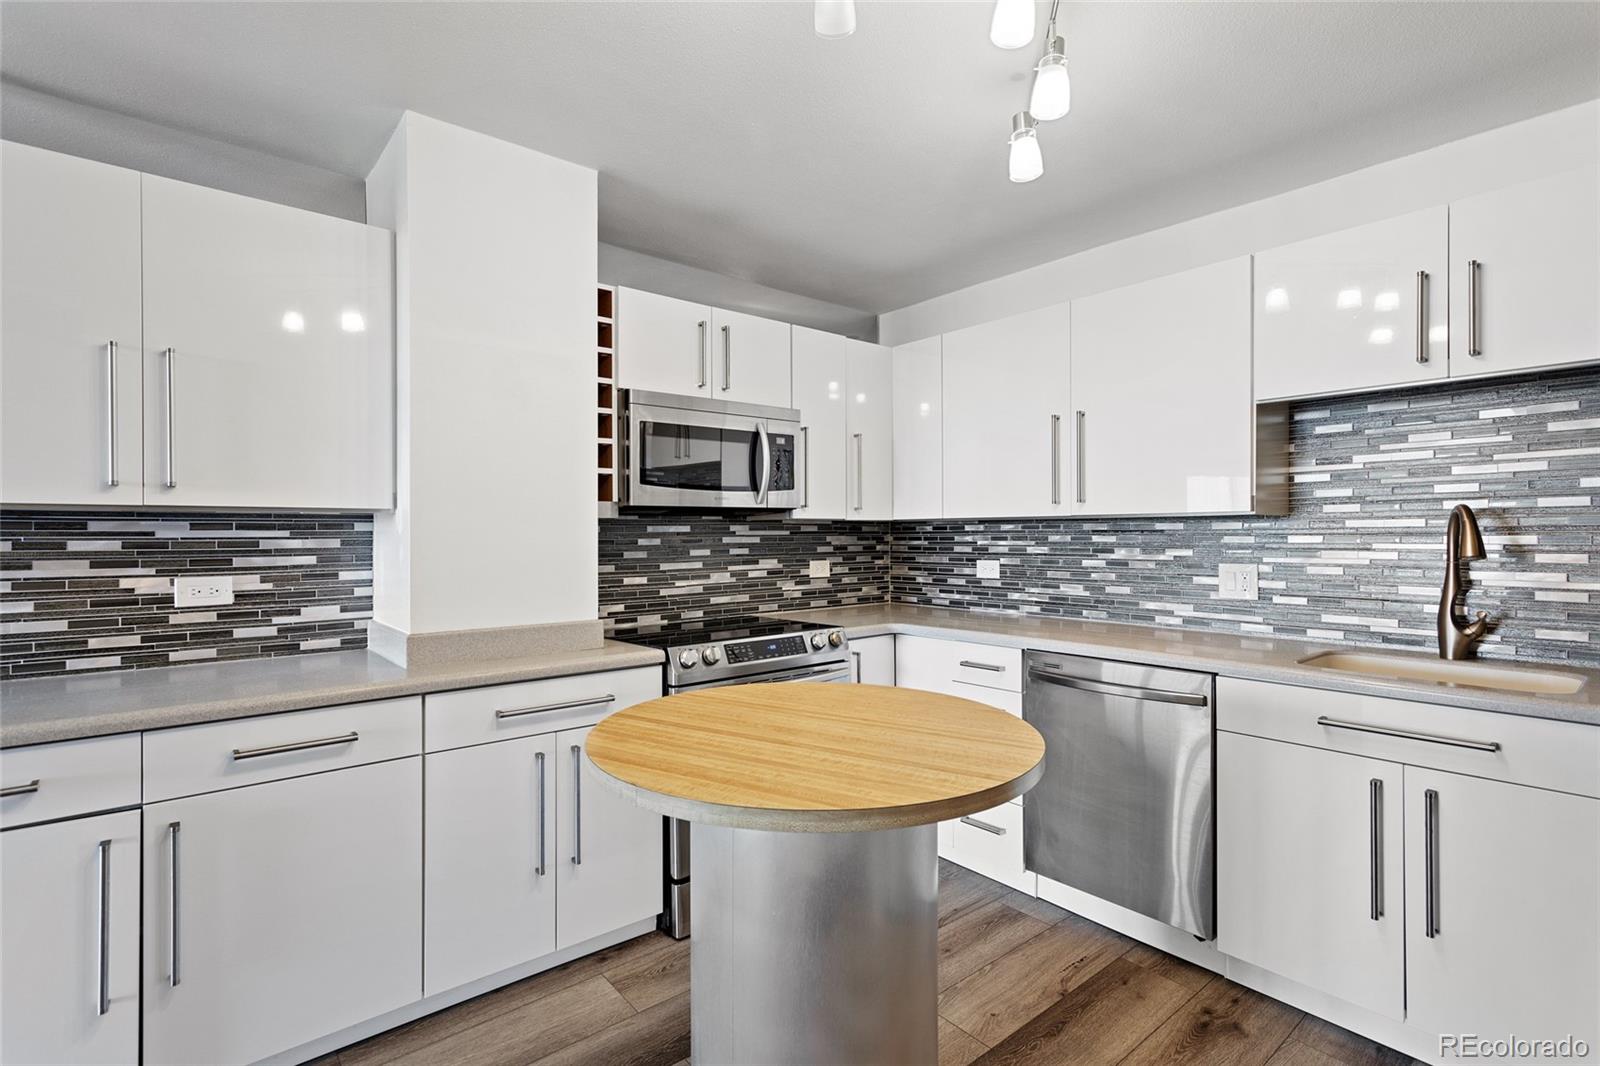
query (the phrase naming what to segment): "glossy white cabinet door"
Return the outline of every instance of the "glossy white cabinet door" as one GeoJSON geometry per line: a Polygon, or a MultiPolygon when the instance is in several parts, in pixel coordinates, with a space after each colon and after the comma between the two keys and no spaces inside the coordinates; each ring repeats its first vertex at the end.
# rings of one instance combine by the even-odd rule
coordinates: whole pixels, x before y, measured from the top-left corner
{"type": "Polygon", "coordinates": [[[1074,514],[1117,515],[1250,512],[1253,504],[1253,409],[1251,355],[1250,258],[1242,257],[1073,301],[1071,321],[1071,483],[1074,514]]]}
{"type": "Polygon", "coordinates": [[[879,636],[850,639],[849,646],[852,657],[852,670],[853,680],[858,683],[892,686],[896,683],[894,635],[879,636]]]}
{"type": "Polygon", "coordinates": [[[1409,766],[1405,768],[1408,1023],[1429,1032],[1541,1038],[1568,1034],[1588,1042],[1592,1061],[1600,1061],[1600,800],[1409,766]],[[1430,890],[1433,898],[1434,936],[1428,928],[1430,890]],[[1432,876],[1427,866],[1431,850],[1435,859],[1432,876]]]}
{"type": "Polygon", "coordinates": [[[846,517],[846,470],[847,440],[845,338],[798,325],[793,328],[792,391],[794,407],[800,411],[806,466],[804,492],[805,506],[794,511],[795,517],[834,520],[846,517]]]}
{"type": "Polygon", "coordinates": [[[149,1063],[248,1063],[284,1051],[418,1000],[422,990],[422,760],[414,757],[153,804],[144,807],[144,1062],[149,1063]],[[174,871],[174,822],[178,847],[174,871]]]}
{"type": "Polygon", "coordinates": [[[1399,1021],[1405,1014],[1405,935],[1402,767],[1398,764],[1220,731],[1217,736],[1217,948],[1224,953],[1399,1021]]]}
{"type": "Polygon", "coordinates": [[[425,757],[424,995],[434,995],[555,951],[557,838],[555,733],[431,753],[425,757]]]}
{"type": "Polygon", "coordinates": [[[0,144],[0,306],[0,502],[15,504],[140,504],[143,499],[141,456],[141,333],[139,173],[7,141],[0,144]]]}
{"type": "Polygon", "coordinates": [[[159,505],[387,509],[394,505],[394,383],[392,235],[386,230],[144,174],[145,503],[159,505]]]}
{"type": "Polygon", "coordinates": [[[894,403],[893,419],[894,449],[893,517],[898,520],[939,518],[943,513],[943,441],[942,338],[937,336],[895,347],[892,354],[894,403]]]}
{"type": "Polygon", "coordinates": [[[846,340],[849,452],[847,470],[848,498],[847,517],[858,520],[888,520],[893,517],[893,369],[890,350],[886,347],[856,340],[846,340]]]}
{"type": "Polygon", "coordinates": [[[600,783],[583,747],[593,727],[556,733],[558,840],[554,861],[557,874],[557,949],[562,949],[660,913],[662,907],[663,817],[648,811],[600,783]]]}
{"type": "Polygon", "coordinates": [[[791,328],[789,324],[715,307],[712,311],[712,378],[715,384],[712,396],[718,399],[786,408],[791,408],[791,328]]]}
{"type": "Polygon", "coordinates": [[[139,911],[140,815],[130,811],[7,831],[0,835],[0,1036],[0,1060],[8,1064],[132,1064],[139,1060],[139,911]],[[107,996],[101,1010],[102,972],[107,996]],[[102,919],[107,937],[102,943],[102,919]]]}
{"type": "Polygon", "coordinates": [[[1452,378],[1600,360],[1600,175],[1592,167],[1480,195],[1450,204],[1450,371],[1452,378]]]}
{"type": "Polygon", "coordinates": [[[712,368],[711,307],[630,288],[616,289],[616,342],[618,380],[620,387],[685,395],[708,396],[713,395],[712,368]]]}
{"type": "Polygon", "coordinates": [[[946,517],[1011,517],[1063,514],[1069,511],[1069,487],[1064,462],[1072,406],[1069,381],[1070,337],[1070,305],[1064,303],[943,335],[943,498],[946,517]]]}
{"type": "Polygon", "coordinates": [[[1443,379],[1449,371],[1447,335],[1449,285],[1447,273],[1448,211],[1441,206],[1260,252],[1254,257],[1255,396],[1259,400],[1341,393],[1443,379]],[[1424,337],[1418,345],[1418,272],[1425,273],[1424,337]]]}

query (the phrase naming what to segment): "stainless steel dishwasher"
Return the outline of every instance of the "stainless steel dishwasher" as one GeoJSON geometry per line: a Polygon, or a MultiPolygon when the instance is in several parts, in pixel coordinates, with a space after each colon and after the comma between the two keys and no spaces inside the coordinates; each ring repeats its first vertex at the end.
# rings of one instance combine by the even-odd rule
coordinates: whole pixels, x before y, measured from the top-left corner
{"type": "Polygon", "coordinates": [[[1025,656],[1023,717],[1043,734],[1047,745],[1043,778],[1024,798],[1023,836],[1027,869],[1209,940],[1215,928],[1213,757],[1213,675],[1033,651],[1025,656]]]}

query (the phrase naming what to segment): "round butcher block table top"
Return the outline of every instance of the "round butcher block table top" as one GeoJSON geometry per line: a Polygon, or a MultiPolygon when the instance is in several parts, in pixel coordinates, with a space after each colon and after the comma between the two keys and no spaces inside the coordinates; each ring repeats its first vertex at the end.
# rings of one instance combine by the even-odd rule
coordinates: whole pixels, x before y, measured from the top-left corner
{"type": "Polygon", "coordinates": [[[727,686],[656,699],[613,713],[593,728],[586,745],[589,758],[614,786],[648,809],[694,822],[729,827],[798,832],[850,832],[909,827],[957,817],[998,805],[1029,790],[1041,775],[1045,744],[1037,730],[1014,715],[967,699],[923,691],[871,685],[792,682],[727,686]]]}

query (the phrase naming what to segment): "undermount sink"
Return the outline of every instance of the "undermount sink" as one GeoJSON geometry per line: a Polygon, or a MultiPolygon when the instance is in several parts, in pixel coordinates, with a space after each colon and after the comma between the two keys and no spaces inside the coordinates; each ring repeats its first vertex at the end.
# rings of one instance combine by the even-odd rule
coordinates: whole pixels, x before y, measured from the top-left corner
{"type": "Polygon", "coordinates": [[[1435,683],[1538,695],[1570,695],[1582,688],[1586,680],[1583,676],[1568,673],[1495,666],[1478,662],[1451,661],[1414,656],[1342,652],[1325,652],[1300,660],[1300,664],[1340,672],[1394,680],[1435,683]]]}

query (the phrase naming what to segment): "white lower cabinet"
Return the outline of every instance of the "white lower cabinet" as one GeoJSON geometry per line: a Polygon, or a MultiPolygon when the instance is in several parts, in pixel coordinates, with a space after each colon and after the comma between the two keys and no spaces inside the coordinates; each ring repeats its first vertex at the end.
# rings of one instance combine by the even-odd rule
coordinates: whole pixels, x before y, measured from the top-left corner
{"type": "Polygon", "coordinates": [[[1488,1037],[1557,1038],[1567,1034],[1588,1043],[1591,1061],[1600,1061],[1600,800],[1407,765],[1405,769],[1406,849],[1406,952],[1408,1023],[1435,1034],[1473,1033],[1488,1037]]]}
{"type": "Polygon", "coordinates": [[[852,670],[853,680],[858,683],[892,686],[896,683],[895,637],[890,635],[852,639],[849,644],[852,660],[852,670]]]}
{"type": "Polygon", "coordinates": [[[256,1061],[415,1002],[422,989],[422,760],[412,757],[151,804],[144,807],[144,1062],[217,1064],[256,1061]]]}
{"type": "Polygon", "coordinates": [[[1402,768],[1399,764],[1223,732],[1217,735],[1217,947],[1221,952],[1398,1020],[1405,1012],[1405,920],[1403,867],[1402,768]]]}
{"type": "Polygon", "coordinates": [[[954,820],[949,829],[949,859],[984,876],[1031,895],[1037,892],[1037,876],[1025,869],[1022,842],[1023,807],[1013,801],[954,820]]]}
{"type": "Polygon", "coordinates": [[[9,1064],[130,1064],[139,1061],[139,852],[140,818],[136,810],[6,831],[0,835],[0,1061],[9,1064]]]}

